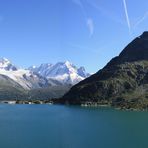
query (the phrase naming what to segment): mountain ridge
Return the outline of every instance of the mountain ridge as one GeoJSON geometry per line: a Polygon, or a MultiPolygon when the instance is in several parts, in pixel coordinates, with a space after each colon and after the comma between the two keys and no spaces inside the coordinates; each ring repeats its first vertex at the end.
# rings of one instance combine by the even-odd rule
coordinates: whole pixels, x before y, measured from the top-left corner
{"type": "Polygon", "coordinates": [[[68,61],[64,61],[66,62],[57,62],[56,64],[52,64],[48,63],[42,64],[38,67],[30,67],[29,70],[31,70],[31,71],[36,73],[48,79],[51,79],[56,80],[62,83],[63,84],[69,84],[73,85],[76,84],[87,77],[91,76],[89,75],[91,74],[87,73],[84,67],[77,68],[76,66],[68,61]]]}
{"type": "MultiPolygon", "coordinates": [[[[47,99],[49,97],[47,96],[54,98],[61,97],[64,93],[68,91],[71,86],[75,84],[84,79],[85,78],[81,77],[75,73],[77,68],[69,62],[65,63],[67,64],[66,71],[71,72],[70,68],[74,70],[73,74],[77,76],[72,79],[71,81],[71,73],[64,74],[66,73],[63,66],[57,68],[56,70],[53,64],[52,70],[52,71],[56,72],[54,73],[63,71],[62,75],[61,76],[63,81],[61,81],[61,78],[57,79],[58,78],[53,75],[52,77],[46,77],[38,72],[32,71],[29,69],[24,69],[14,65],[9,60],[5,58],[1,58],[0,61],[0,99],[4,99],[5,98],[10,99],[22,97],[27,98],[43,98],[47,99]],[[70,80],[68,82],[67,78],[68,79],[70,80]],[[62,76],[64,75],[65,77],[62,76]]],[[[49,66],[52,66],[51,64],[40,64],[42,65],[42,69],[43,73],[45,71],[49,73],[51,71],[47,71],[49,66]]],[[[61,63],[63,62],[59,62],[59,64],[61,63]]]]}
{"type": "Polygon", "coordinates": [[[148,96],[148,32],[144,32],[141,36],[138,37],[125,47],[121,53],[110,61],[104,68],[100,70],[96,73],[83,81],[82,81],[71,88],[69,92],[65,94],[61,100],[61,101],[70,103],[71,104],[80,104],[88,101],[93,102],[103,103],[104,102],[113,106],[123,107],[128,108],[146,108],[148,105],[148,100],[147,102],[148,96]]]}

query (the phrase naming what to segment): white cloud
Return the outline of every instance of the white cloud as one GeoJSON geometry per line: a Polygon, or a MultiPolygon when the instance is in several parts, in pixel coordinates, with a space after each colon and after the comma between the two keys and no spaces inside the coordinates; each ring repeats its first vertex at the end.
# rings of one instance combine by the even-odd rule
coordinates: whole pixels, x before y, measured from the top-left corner
{"type": "Polygon", "coordinates": [[[80,0],[72,0],[74,3],[81,7],[82,7],[82,4],[80,0]]]}
{"type": "Polygon", "coordinates": [[[126,19],[129,31],[130,33],[131,31],[131,26],[129,17],[128,12],[126,1],[127,0],[123,0],[124,8],[126,19]]]}
{"type": "Polygon", "coordinates": [[[92,36],[94,32],[94,23],[92,18],[88,18],[86,9],[85,8],[81,0],[72,0],[72,2],[79,6],[81,9],[84,16],[84,19],[86,23],[87,27],[89,31],[90,36],[92,36]]]}
{"type": "Polygon", "coordinates": [[[148,10],[143,16],[138,19],[138,20],[135,24],[133,28],[134,29],[139,26],[142,22],[148,18],[148,10]]]}
{"type": "Polygon", "coordinates": [[[107,9],[102,6],[95,3],[91,1],[87,1],[90,5],[91,6],[98,10],[100,13],[101,14],[110,19],[117,23],[118,23],[125,26],[125,25],[124,21],[116,16],[113,12],[108,9],[107,9]]]}
{"type": "Polygon", "coordinates": [[[90,34],[90,36],[92,36],[94,32],[94,23],[92,18],[88,18],[87,20],[87,24],[90,34]]]}

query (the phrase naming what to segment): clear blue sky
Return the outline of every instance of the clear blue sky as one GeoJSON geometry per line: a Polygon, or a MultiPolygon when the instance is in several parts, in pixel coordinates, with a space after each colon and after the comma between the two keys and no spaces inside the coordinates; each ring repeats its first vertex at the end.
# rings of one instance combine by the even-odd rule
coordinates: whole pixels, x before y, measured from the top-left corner
{"type": "Polygon", "coordinates": [[[122,49],[132,40],[137,36],[141,34],[144,30],[148,30],[148,0],[75,0],[0,0],[0,57],[6,57],[18,65],[25,67],[32,65],[38,65],[41,63],[55,63],[59,61],[64,61],[68,60],[78,66],[84,65],[87,71],[94,72],[101,68],[113,57],[119,54],[122,49]]]}

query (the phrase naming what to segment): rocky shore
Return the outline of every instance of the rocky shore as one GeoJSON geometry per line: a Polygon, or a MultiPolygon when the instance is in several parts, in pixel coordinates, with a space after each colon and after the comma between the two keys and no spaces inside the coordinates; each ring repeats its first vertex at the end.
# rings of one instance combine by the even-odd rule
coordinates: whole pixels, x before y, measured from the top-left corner
{"type": "Polygon", "coordinates": [[[5,104],[53,104],[53,101],[51,100],[15,100],[11,101],[7,100],[9,101],[6,100],[5,101],[1,101],[0,103],[5,104]]]}

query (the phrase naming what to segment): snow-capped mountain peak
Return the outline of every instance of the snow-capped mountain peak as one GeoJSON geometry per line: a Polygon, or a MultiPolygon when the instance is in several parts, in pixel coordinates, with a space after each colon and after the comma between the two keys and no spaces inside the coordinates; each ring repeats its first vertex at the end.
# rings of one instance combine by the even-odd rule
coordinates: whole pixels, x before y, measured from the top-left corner
{"type": "Polygon", "coordinates": [[[79,75],[86,78],[87,77],[91,76],[89,75],[91,74],[87,73],[84,67],[81,67],[77,70],[79,75]]]}
{"type": "Polygon", "coordinates": [[[5,62],[10,63],[10,61],[6,58],[4,57],[0,59],[0,62],[5,62]]]}
{"type": "Polygon", "coordinates": [[[77,67],[70,62],[68,61],[64,61],[66,62],[59,62],[55,64],[41,64],[38,68],[37,66],[34,70],[34,68],[28,68],[32,71],[41,75],[42,76],[48,78],[46,79],[50,79],[57,80],[63,84],[71,84],[73,85],[88,77],[89,76],[91,75],[86,72],[84,67],[77,68],[77,67]]]}
{"type": "MultiPolygon", "coordinates": [[[[30,89],[41,88],[46,87],[50,85],[57,85],[55,84],[56,82],[49,81],[45,78],[41,76],[38,74],[36,74],[33,72],[32,71],[21,68],[18,68],[14,65],[7,59],[5,58],[1,58],[0,61],[0,75],[2,75],[6,77],[7,79],[7,77],[14,81],[18,84],[25,89],[30,89]]],[[[36,68],[34,67],[33,67],[34,69],[36,68]]]]}
{"type": "Polygon", "coordinates": [[[73,64],[71,62],[67,61],[65,61],[64,64],[68,67],[69,67],[73,64]]]}
{"type": "Polygon", "coordinates": [[[9,60],[5,58],[1,58],[0,61],[0,75],[5,76],[9,78],[14,81],[25,89],[28,89],[41,88],[49,86],[66,85],[68,84],[73,85],[79,82],[84,79],[90,75],[86,72],[84,67],[77,68],[77,67],[70,62],[68,61],[63,62],[59,62],[55,64],[46,63],[39,66],[33,66],[27,69],[28,70],[21,68],[17,68],[17,66],[13,65],[9,60]]]}
{"type": "Polygon", "coordinates": [[[9,60],[5,58],[1,58],[0,61],[0,67],[8,67],[6,66],[11,63],[10,62],[9,60]]]}
{"type": "Polygon", "coordinates": [[[29,70],[39,74],[43,76],[44,74],[44,76],[47,75],[47,70],[49,70],[51,68],[52,64],[47,63],[43,63],[45,64],[41,64],[40,66],[32,66],[28,68],[29,70]]]}
{"type": "Polygon", "coordinates": [[[17,67],[15,65],[11,64],[11,62],[6,58],[1,58],[0,61],[0,70],[14,71],[18,70],[17,69],[17,67]]]}

